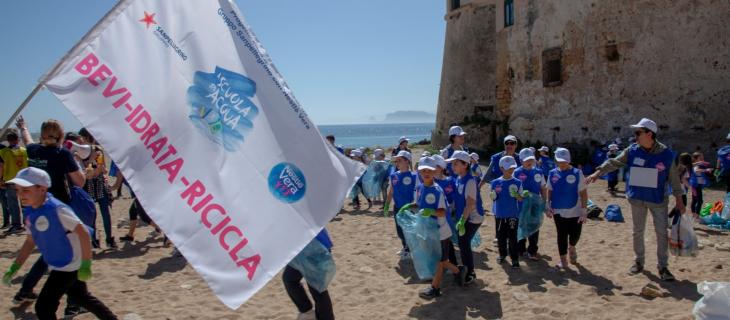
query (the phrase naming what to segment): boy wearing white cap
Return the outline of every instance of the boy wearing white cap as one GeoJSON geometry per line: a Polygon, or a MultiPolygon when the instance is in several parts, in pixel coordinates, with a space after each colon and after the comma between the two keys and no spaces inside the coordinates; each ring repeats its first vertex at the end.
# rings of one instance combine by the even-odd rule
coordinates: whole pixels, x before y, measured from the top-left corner
{"type": "MultiPolygon", "coordinates": [[[[514,175],[517,179],[521,181],[523,190],[528,191],[530,197],[538,198],[543,200],[547,199],[547,191],[543,171],[536,167],[536,161],[534,151],[528,148],[525,148],[520,151],[519,156],[523,165],[515,170],[514,175]]],[[[518,239],[518,251],[519,255],[527,255],[529,259],[534,261],[539,259],[537,254],[538,250],[539,230],[524,239],[518,239]],[[529,239],[529,247],[526,245],[529,239]]],[[[523,202],[520,202],[520,210],[522,210],[523,202]]],[[[539,201],[534,201],[533,204],[537,205],[539,201]]]]}
{"type": "Polygon", "coordinates": [[[635,257],[635,262],[628,272],[632,274],[640,274],[644,269],[644,259],[645,255],[644,240],[644,234],[648,209],[651,213],[657,240],[657,255],[659,275],[662,280],[671,281],[676,280],[668,269],[668,193],[667,185],[670,185],[674,196],[677,210],[683,215],[686,210],[683,198],[683,189],[679,173],[674,158],[674,152],[656,139],[658,127],[655,122],[645,117],[636,124],[631,126],[635,131],[636,142],[625,149],[615,158],[609,159],[600,166],[594,174],[586,178],[588,183],[594,182],[598,177],[623,167],[628,167],[629,178],[627,182],[626,193],[631,205],[633,225],[633,242],[635,257]]]}
{"type": "MultiPolygon", "coordinates": [[[[609,172],[605,177],[607,181],[608,185],[608,191],[612,194],[616,194],[616,187],[618,183],[618,171],[609,172]]],[[[608,145],[607,159],[612,159],[617,157],[619,153],[619,148],[617,144],[612,144],[608,145]]]]}
{"type": "Polygon", "coordinates": [[[465,269],[462,265],[458,267],[449,261],[450,251],[453,250],[453,245],[450,240],[452,233],[447,221],[446,212],[446,198],[444,193],[440,186],[434,182],[434,174],[437,166],[435,160],[430,157],[425,157],[419,163],[418,170],[424,182],[416,188],[416,202],[410,206],[421,209],[424,216],[430,216],[438,221],[439,230],[439,234],[441,242],[441,257],[439,261],[430,287],[419,293],[419,296],[425,299],[431,299],[441,295],[440,286],[445,269],[449,269],[453,274],[457,276],[457,283],[463,286],[465,275],[465,269]]]}
{"type": "Polygon", "coordinates": [[[550,170],[551,170],[555,167],[555,163],[553,161],[550,156],[550,150],[547,146],[543,146],[538,149],[539,153],[539,157],[537,157],[537,165],[543,172],[545,179],[550,170]]]}
{"type": "MultiPolygon", "coordinates": [[[[417,178],[415,173],[411,171],[411,161],[412,157],[409,151],[400,151],[394,158],[396,162],[396,167],[397,171],[390,175],[389,179],[390,183],[387,196],[383,208],[385,216],[388,216],[391,201],[394,206],[394,213],[399,212],[402,207],[413,202],[417,178]]],[[[402,259],[407,259],[410,255],[409,249],[405,240],[402,228],[398,225],[396,219],[396,228],[397,234],[402,244],[402,249],[399,253],[402,259]]]]}
{"type": "Polygon", "coordinates": [[[582,171],[572,166],[570,152],[564,148],[557,148],[555,152],[555,160],[558,166],[548,174],[547,188],[548,208],[547,216],[554,219],[557,231],[557,239],[560,261],[557,267],[561,269],[568,267],[568,253],[570,256],[570,263],[577,265],[577,253],[576,246],[580,238],[582,230],[582,225],[587,219],[587,203],[588,199],[586,183],[582,171]]]}
{"type": "Polygon", "coordinates": [[[720,148],[717,152],[717,163],[716,168],[720,169],[719,173],[719,177],[725,182],[726,186],[726,192],[730,192],[730,132],[726,137],[726,145],[720,148]]]}
{"type": "Polygon", "coordinates": [[[470,173],[469,162],[471,159],[470,155],[463,151],[456,151],[448,161],[452,163],[455,174],[457,192],[454,198],[455,210],[455,217],[458,221],[455,228],[458,235],[458,242],[462,262],[466,269],[466,276],[465,283],[470,283],[476,279],[473,254],[471,246],[471,242],[476,233],[483,222],[484,218],[484,212],[479,212],[477,207],[478,195],[478,180],[470,173]]]}
{"type": "MultiPolygon", "coordinates": [[[[450,144],[441,150],[441,156],[445,159],[451,158],[455,151],[462,151],[469,152],[469,148],[465,146],[465,136],[467,133],[459,126],[452,126],[449,130],[449,136],[450,144]]],[[[449,175],[453,176],[454,174],[451,163],[447,163],[447,171],[449,175]]]]}
{"type": "Polygon", "coordinates": [[[504,156],[499,161],[499,167],[502,172],[502,176],[493,180],[490,184],[491,188],[490,196],[493,201],[493,206],[492,210],[495,214],[499,254],[498,263],[502,263],[506,261],[506,256],[509,255],[514,269],[519,268],[517,233],[519,222],[519,208],[518,201],[521,201],[522,187],[521,181],[515,178],[513,174],[518,165],[515,159],[511,156],[504,156]]]}
{"type": "Polygon", "coordinates": [[[91,278],[91,240],[88,230],[81,222],[70,207],[56,199],[48,192],[51,182],[50,176],[43,170],[35,168],[27,168],[20,171],[15,178],[9,181],[18,187],[18,195],[23,207],[28,235],[15,260],[3,277],[3,282],[9,286],[12,279],[36,246],[51,270],[49,276],[35,303],[35,311],[38,319],[56,319],[56,312],[61,298],[65,293],[77,303],[101,319],[117,319],[115,315],[100,301],[89,293],[85,282],[91,278]]]}

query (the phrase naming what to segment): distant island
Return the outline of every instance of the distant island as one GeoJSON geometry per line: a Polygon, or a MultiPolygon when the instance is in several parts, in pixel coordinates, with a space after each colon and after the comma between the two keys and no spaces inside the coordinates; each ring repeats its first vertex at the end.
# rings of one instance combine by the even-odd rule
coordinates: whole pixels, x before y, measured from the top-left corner
{"type": "Polygon", "coordinates": [[[383,122],[388,123],[434,123],[436,119],[436,114],[422,111],[395,111],[397,112],[388,113],[384,118],[383,122]]]}

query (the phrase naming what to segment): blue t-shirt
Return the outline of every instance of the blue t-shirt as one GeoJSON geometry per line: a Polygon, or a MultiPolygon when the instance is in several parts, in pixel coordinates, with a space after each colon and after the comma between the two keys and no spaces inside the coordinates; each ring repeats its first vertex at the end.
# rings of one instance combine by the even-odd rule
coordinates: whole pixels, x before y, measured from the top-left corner
{"type": "Polygon", "coordinates": [[[390,181],[393,188],[392,193],[393,194],[394,208],[398,209],[407,204],[413,203],[415,190],[417,182],[418,181],[415,173],[410,171],[402,172],[398,171],[390,175],[390,181]]]}
{"type": "Polygon", "coordinates": [[[721,171],[724,176],[729,175],[730,175],[730,145],[728,145],[721,147],[718,151],[718,159],[720,162],[720,167],[721,171]]]}
{"type": "Polygon", "coordinates": [[[543,171],[535,168],[529,169],[522,167],[520,167],[515,170],[514,175],[517,179],[521,181],[523,190],[527,190],[532,193],[540,195],[541,193],[542,187],[545,183],[543,171]]]}
{"type": "Polygon", "coordinates": [[[39,144],[31,144],[26,147],[29,166],[41,169],[47,172],[51,179],[51,186],[48,191],[57,199],[63,203],[70,204],[70,195],[67,188],[66,178],[68,174],[79,170],[79,167],[72,154],[69,150],[59,147],[44,146],[39,144]]]}
{"type": "Polygon", "coordinates": [[[507,179],[502,178],[504,177],[500,177],[495,179],[490,183],[492,191],[496,193],[496,198],[493,202],[493,211],[497,218],[517,218],[519,215],[519,208],[517,199],[511,196],[510,192],[521,192],[522,188],[522,184],[521,181],[514,177],[507,179]]]}

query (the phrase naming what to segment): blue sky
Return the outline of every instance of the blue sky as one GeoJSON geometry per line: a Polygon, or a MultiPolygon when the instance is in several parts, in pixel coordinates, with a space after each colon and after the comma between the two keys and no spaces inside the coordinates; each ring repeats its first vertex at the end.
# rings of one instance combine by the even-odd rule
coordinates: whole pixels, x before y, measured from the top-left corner
{"type": "MultiPolygon", "coordinates": [[[[380,117],[397,110],[413,110],[435,112],[439,87],[445,27],[443,1],[403,0],[341,0],[337,1],[265,0],[236,0],[237,4],[299,100],[316,124],[365,123],[373,116],[380,117]]],[[[71,1],[25,0],[21,1],[0,1],[0,114],[0,122],[4,123],[37,83],[38,79],[112,7],[115,0],[75,0],[71,1]]],[[[23,113],[32,131],[46,118],[60,119],[71,130],[79,129],[80,124],[48,91],[41,91],[23,113]]]]}

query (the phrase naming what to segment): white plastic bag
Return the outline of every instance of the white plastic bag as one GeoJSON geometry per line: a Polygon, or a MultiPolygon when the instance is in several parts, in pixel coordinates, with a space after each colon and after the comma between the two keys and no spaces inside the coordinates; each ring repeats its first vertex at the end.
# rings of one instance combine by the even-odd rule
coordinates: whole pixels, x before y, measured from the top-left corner
{"type": "Polygon", "coordinates": [[[698,284],[698,292],[704,296],[704,297],[695,303],[693,314],[696,319],[705,320],[725,320],[730,319],[730,282],[710,282],[704,281],[698,284]]]}
{"type": "Polygon", "coordinates": [[[670,252],[676,256],[696,256],[699,250],[697,237],[693,229],[694,222],[694,218],[688,214],[676,215],[673,219],[672,227],[669,242],[670,252]]]}

